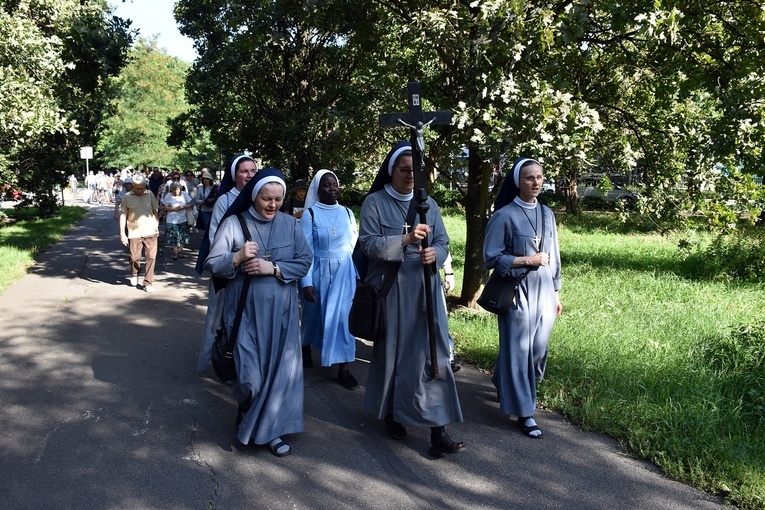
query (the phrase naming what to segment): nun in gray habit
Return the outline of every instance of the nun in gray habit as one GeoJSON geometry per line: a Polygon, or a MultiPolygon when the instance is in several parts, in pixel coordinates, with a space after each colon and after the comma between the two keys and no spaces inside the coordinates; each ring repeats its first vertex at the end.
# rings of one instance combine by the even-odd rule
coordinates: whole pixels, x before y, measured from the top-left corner
{"type": "Polygon", "coordinates": [[[297,287],[299,279],[308,273],[313,257],[297,219],[278,211],[282,204],[286,188],[283,176],[278,170],[270,168],[261,171],[249,181],[222,219],[204,266],[215,276],[230,279],[226,288],[223,320],[228,332],[232,329],[246,273],[251,279],[238,333],[234,354],[237,370],[237,379],[233,385],[233,394],[239,403],[237,422],[237,438],[242,443],[268,444],[274,456],[284,456],[292,451],[281,435],[303,432],[303,375],[297,287]],[[237,215],[241,215],[250,233],[251,241],[246,243],[237,215]]]}
{"type": "MultiPolygon", "coordinates": [[[[218,198],[215,202],[209,227],[205,233],[200,244],[196,268],[199,275],[203,274],[205,261],[210,251],[210,247],[214,239],[216,231],[223,217],[228,209],[234,202],[250,178],[246,167],[258,169],[251,157],[242,154],[232,157],[226,166],[227,170],[218,189],[218,198]]],[[[217,331],[220,325],[225,295],[226,280],[213,276],[209,285],[208,302],[205,325],[198,360],[197,371],[202,373],[211,367],[211,354],[217,331]]]]}
{"type": "Polygon", "coordinates": [[[495,201],[495,211],[488,223],[484,244],[484,258],[486,267],[503,275],[510,274],[517,276],[529,271],[518,287],[513,305],[507,315],[498,317],[500,341],[499,352],[492,378],[497,390],[501,413],[518,417],[518,425],[526,436],[539,439],[542,433],[533,417],[536,405],[536,384],[543,379],[547,360],[547,344],[555,319],[563,310],[557,293],[561,287],[559,246],[555,218],[551,210],[537,201],[544,179],[541,166],[534,159],[522,158],[515,161],[495,201]]]}
{"type": "MultiPolygon", "coordinates": [[[[387,332],[385,340],[374,344],[364,400],[364,409],[384,420],[386,433],[395,440],[407,437],[406,426],[431,427],[431,454],[456,453],[464,448],[464,443],[451,440],[445,429],[445,424],[463,421],[453,373],[450,369],[448,327],[444,303],[434,302],[435,334],[440,372],[439,379],[432,380],[423,264],[441,267],[449,252],[449,240],[437,203],[428,198],[427,224],[408,225],[413,197],[414,180],[411,147],[408,142],[399,142],[387,155],[361,208],[359,238],[362,252],[368,259],[368,269],[365,281],[382,287],[384,275],[391,265],[400,264],[391,289],[386,298],[387,312],[387,332]],[[421,240],[428,236],[429,248],[422,250],[421,240]]],[[[430,283],[434,300],[444,300],[438,271],[433,271],[430,283]]]]}

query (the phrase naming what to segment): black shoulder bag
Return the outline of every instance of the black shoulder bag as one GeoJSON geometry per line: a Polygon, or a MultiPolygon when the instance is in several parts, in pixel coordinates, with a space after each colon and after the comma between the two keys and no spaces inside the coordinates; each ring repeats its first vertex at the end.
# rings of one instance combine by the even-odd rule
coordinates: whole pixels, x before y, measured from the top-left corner
{"type": "MultiPolygon", "coordinates": [[[[248,290],[250,284],[251,276],[247,275],[244,280],[231,333],[228,333],[221,318],[221,327],[216,332],[216,336],[211,355],[212,366],[219,379],[223,382],[231,381],[237,379],[237,372],[234,357],[234,351],[236,347],[237,336],[245,303],[247,298],[248,290]]],[[[241,215],[237,215],[243,233],[246,241],[250,241],[251,237],[248,229],[241,215]]]]}
{"type": "MultiPolygon", "coordinates": [[[[371,283],[357,283],[353,303],[349,315],[349,332],[356,337],[375,342],[385,340],[387,325],[386,297],[393,284],[401,262],[391,263],[383,278],[383,286],[379,289],[371,283]]],[[[415,200],[411,200],[405,224],[410,225],[414,223],[416,212],[414,206],[415,200]]],[[[356,251],[364,258],[364,269],[366,269],[366,258],[361,252],[359,242],[356,251]]],[[[407,234],[406,230],[402,233],[407,234]]]]}
{"type": "MultiPolygon", "coordinates": [[[[498,273],[496,268],[492,273],[476,303],[489,312],[502,316],[506,315],[509,311],[515,299],[517,290],[521,282],[533,268],[529,268],[518,276],[514,276],[510,271],[504,276],[498,273]]],[[[539,251],[543,251],[545,232],[545,213],[543,204],[539,204],[542,215],[541,236],[539,251]]]]}

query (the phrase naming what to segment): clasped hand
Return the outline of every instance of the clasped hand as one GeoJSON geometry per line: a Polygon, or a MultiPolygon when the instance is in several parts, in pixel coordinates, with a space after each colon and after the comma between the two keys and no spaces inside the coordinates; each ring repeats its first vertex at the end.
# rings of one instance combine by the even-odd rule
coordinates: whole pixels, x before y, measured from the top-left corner
{"type": "Polygon", "coordinates": [[[237,267],[241,265],[247,274],[254,274],[254,261],[260,259],[255,259],[259,250],[259,247],[257,243],[253,241],[248,241],[235,253],[233,262],[235,267],[237,267]]]}
{"type": "Polygon", "coordinates": [[[542,266],[547,266],[549,262],[549,255],[544,252],[539,252],[534,255],[530,257],[531,265],[542,266]]]}
{"type": "Polygon", "coordinates": [[[416,225],[412,232],[408,233],[407,235],[409,238],[407,244],[412,244],[423,239],[425,239],[431,230],[429,225],[420,223],[416,225]]]}
{"type": "Polygon", "coordinates": [[[246,274],[254,276],[269,276],[274,275],[274,264],[261,258],[253,258],[244,262],[242,266],[246,274]]]}

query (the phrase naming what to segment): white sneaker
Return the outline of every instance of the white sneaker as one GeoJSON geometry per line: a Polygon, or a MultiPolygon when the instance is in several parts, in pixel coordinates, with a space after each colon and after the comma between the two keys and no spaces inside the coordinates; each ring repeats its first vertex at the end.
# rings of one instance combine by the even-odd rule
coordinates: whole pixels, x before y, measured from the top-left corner
{"type": "Polygon", "coordinates": [[[130,278],[130,285],[134,287],[137,286],[138,282],[138,277],[136,276],[134,276],[130,278]]]}
{"type": "Polygon", "coordinates": [[[152,293],[155,291],[152,285],[145,285],[144,288],[147,293],[152,293]]]}

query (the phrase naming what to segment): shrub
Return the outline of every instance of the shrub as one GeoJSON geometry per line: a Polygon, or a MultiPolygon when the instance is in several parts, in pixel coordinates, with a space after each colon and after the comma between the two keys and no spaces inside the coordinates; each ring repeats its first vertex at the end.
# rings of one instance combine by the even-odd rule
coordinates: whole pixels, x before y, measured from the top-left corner
{"type": "Polygon", "coordinates": [[[431,188],[429,192],[430,197],[434,199],[440,208],[453,207],[461,207],[462,198],[463,198],[462,194],[457,187],[450,188],[439,182],[436,182],[431,188]]]}
{"type": "Polygon", "coordinates": [[[607,210],[611,210],[615,209],[615,205],[605,200],[604,198],[600,197],[587,196],[580,199],[580,206],[582,210],[599,211],[607,210]]]}
{"type": "Polygon", "coordinates": [[[706,246],[698,244],[693,244],[683,240],[680,245],[681,251],[685,254],[684,269],[688,276],[696,278],[721,279],[734,279],[746,282],[756,283],[765,278],[765,240],[759,229],[753,228],[718,235],[713,241],[706,246]]]}
{"type": "Polygon", "coordinates": [[[561,191],[551,192],[553,191],[545,191],[538,196],[539,202],[551,208],[555,209],[565,207],[565,194],[561,191]]]}
{"type": "Polygon", "coordinates": [[[366,194],[367,190],[362,190],[355,187],[345,187],[341,190],[340,199],[340,203],[349,207],[354,206],[359,206],[361,205],[366,194]]]}
{"type": "Polygon", "coordinates": [[[722,392],[743,417],[748,417],[756,422],[765,419],[765,320],[759,319],[752,323],[743,325],[726,336],[707,339],[701,346],[700,359],[701,367],[709,369],[720,385],[722,392]]]}
{"type": "Polygon", "coordinates": [[[601,192],[599,193],[605,194],[614,189],[614,187],[608,175],[604,175],[597,181],[597,189],[601,192]]]}

